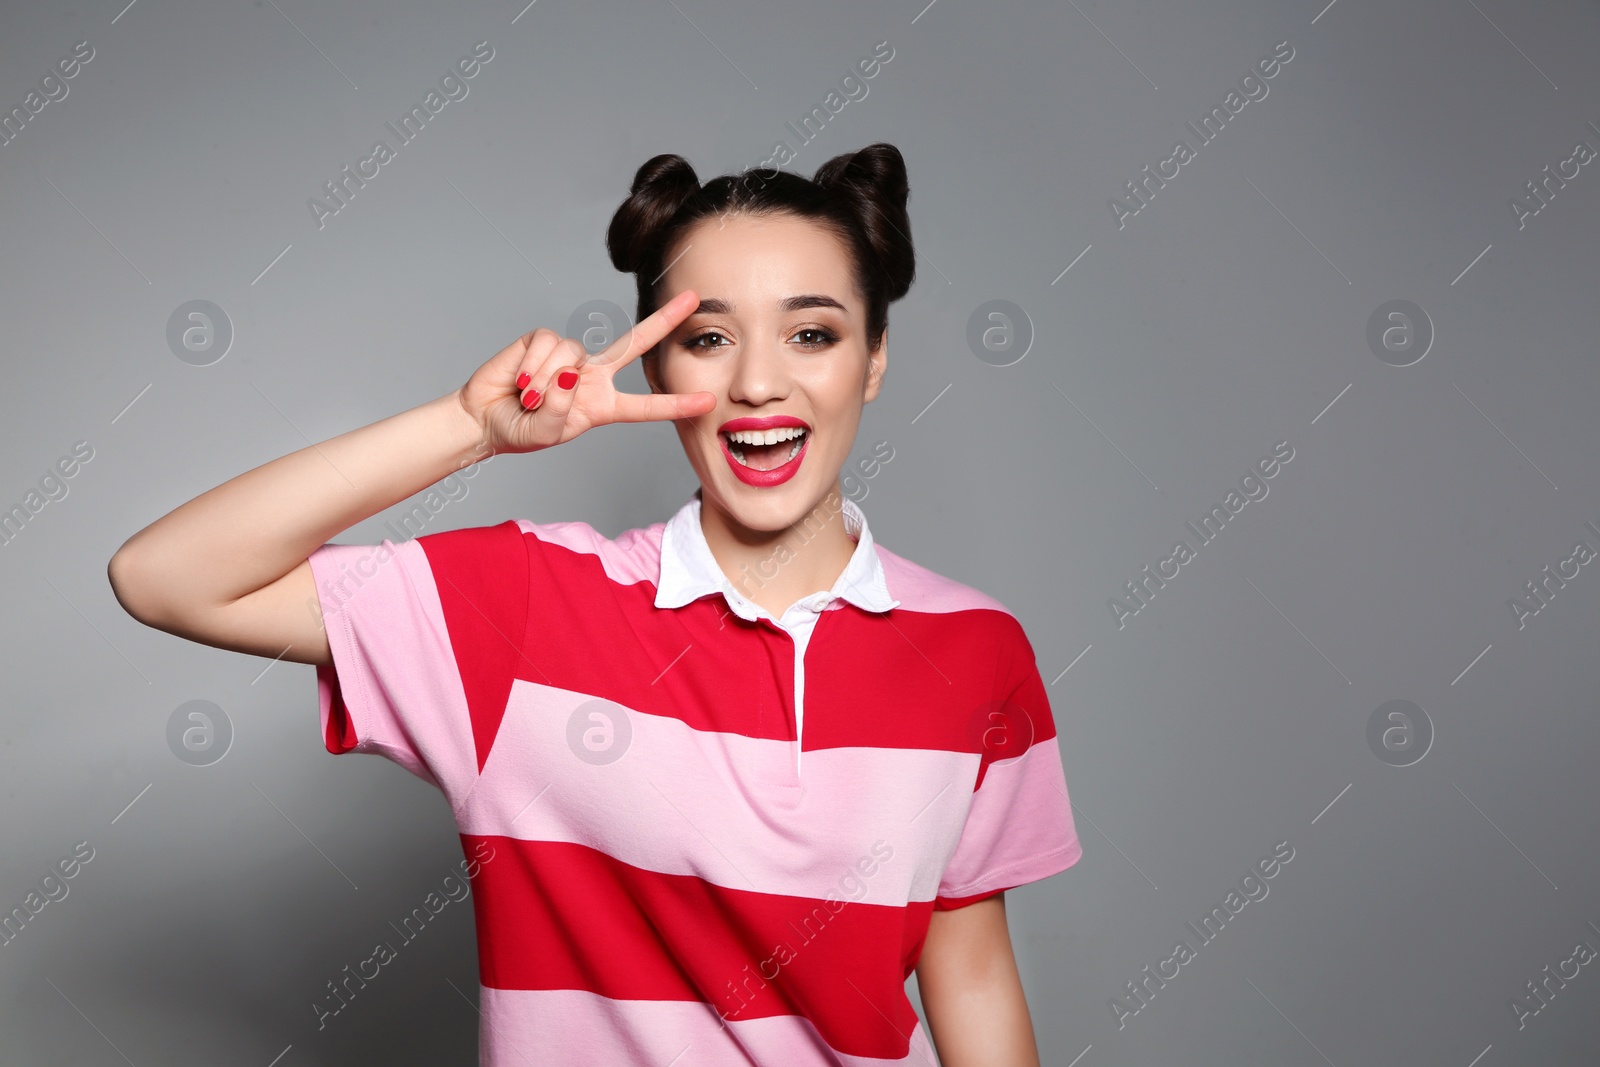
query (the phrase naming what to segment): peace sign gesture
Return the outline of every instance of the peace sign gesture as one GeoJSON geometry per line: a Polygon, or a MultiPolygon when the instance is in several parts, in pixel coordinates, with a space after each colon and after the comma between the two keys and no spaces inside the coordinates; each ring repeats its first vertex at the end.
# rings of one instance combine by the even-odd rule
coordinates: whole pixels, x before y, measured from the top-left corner
{"type": "Polygon", "coordinates": [[[462,406],[482,426],[483,440],[497,453],[534,451],[572,440],[590,428],[611,423],[668,420],[703,415],[716,405],[716,395],[706,391],[684,394],[635,394],[616,391],[612,381],[618,370],[655,346],[699,306],[699,296],[687,288],[591,358],[579,342],[542,327],[518,338],[480,367],[457,393],[462,406]]]}

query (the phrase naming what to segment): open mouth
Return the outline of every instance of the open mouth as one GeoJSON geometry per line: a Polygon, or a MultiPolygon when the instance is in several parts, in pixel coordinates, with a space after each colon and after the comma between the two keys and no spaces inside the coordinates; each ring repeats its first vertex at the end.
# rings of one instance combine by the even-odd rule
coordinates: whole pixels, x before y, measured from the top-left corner
{"type": "Polygon", "coordinates": [[[722,453],[733,475],[744,484],[759,488],[771,488],[786,483],[796,475],[804,462],[812,430],[803,420],[791,415],[769,415],[757,417],[747,416],[729,420],[717,431],[722,453]]]}
{"type": "Polygon", "coordinates": [[[728,451],[741,466],[758,471],[769,471],[777,469],[798,456],[809,434],[803,427],[786,426],[767,430],[737,430],[720,434],[728,451]]]}

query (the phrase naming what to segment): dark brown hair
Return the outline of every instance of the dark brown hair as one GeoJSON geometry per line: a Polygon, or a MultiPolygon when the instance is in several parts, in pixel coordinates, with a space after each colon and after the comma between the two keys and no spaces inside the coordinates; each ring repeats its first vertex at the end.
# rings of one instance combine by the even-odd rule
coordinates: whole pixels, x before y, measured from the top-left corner
{"type": "Polygon", "coordinates": [[[676,154],[658,154],[637,170],[627,199],[617,208],[606,234],[606,247],[617,270],[637,275],[637,322],[655,311],[660,303],[657,282],[663,273],[665,253],[690,226],[709,216],[740,212],[761,215],[786,213],[815,222],[841,239],[852,260],[855,287],[866,302],[866,335],[869,351],[878,349],[887,325],[888,304],[905,296],[915,277],[915,258],[906,206],[909,194],[904,158],[892,144],[877,143],[827,160],[810,180],[787,171],[751,169],[714,178],[702,185],[688,161],[676,154]]]}

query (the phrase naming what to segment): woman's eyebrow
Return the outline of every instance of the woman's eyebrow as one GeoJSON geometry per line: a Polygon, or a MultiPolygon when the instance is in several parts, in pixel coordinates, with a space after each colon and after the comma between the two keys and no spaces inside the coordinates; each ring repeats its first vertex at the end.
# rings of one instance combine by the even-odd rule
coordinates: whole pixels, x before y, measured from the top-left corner
{"type": "MultiPolygon", "coordinates": [[[[816,307],[830,307],[845,311],[849,310],[841,303],[832,297],[820,294],[806,294],[786,298],[778,303],[779,311],[787,312],[816,307]]],[[[702,299],[694,314],[732,314],[736,309],[736,305],[731,301],[713,297],[702,299]]]]}

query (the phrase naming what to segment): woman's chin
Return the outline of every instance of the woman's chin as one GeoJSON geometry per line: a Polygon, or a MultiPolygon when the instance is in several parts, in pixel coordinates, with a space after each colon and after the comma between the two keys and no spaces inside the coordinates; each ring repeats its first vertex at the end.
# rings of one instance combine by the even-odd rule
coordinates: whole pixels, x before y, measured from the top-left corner
{"type": "Polygon", "coordinates": [[[723,510],[739,525],[754,531],[777,532],[793,527],[820,504],[828,489],[811,484],[816,480],[802,475],[791,478],[778,485],[759,487],[748,485],[730,475],[717,488],[716,496],[723,510]]]}

